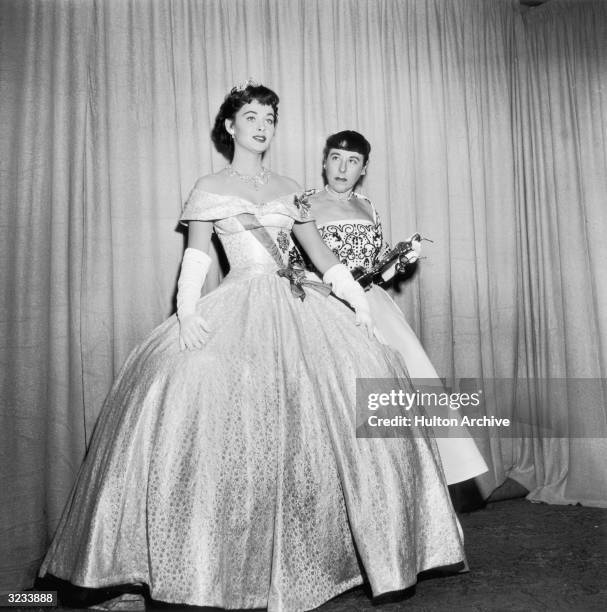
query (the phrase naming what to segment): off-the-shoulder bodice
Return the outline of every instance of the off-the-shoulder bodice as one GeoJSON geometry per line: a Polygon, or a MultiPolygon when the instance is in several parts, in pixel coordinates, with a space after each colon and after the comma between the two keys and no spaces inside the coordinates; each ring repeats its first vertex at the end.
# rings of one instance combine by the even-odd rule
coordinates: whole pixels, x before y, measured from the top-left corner
{"type": "Polygon", "coordinates": [[[184,225],[191,221],[212,221],[216,232],[221,241],[230,265],[230,277],[239,272],[267,271],[272,272],[281,267],[260,240],[265,235],[270,237],[277,247],[284,266],[288,261],[288,252],[290,245],[290,232],[294,222],[312,221],[308,207],[301,203],[296,193],[289,193],[262,204],[256,204],[241,197],[211,193],[194,187],[184,207],[180,220],[184,225]],[[262,227],[261,235],[257,228],[262,227]]]}
{"type": "Polygon", "coordinates": [[[247,213],[254,214],[260,218],[272,214],[288,217],[292,226],[293,221],[303,222],[312,220],[308,207],[300,204],[296,192],[285,194],[267,202],[258,204],[252,202],[244,198],[237,196],[213,193],[194,187],[191,192],[184,206],[180,221],[185,224],[191,220],[210,221],[215,222],[216,228],[223,228],[217,223],[222,220],[232,218],[241,213],[247,213]]]}

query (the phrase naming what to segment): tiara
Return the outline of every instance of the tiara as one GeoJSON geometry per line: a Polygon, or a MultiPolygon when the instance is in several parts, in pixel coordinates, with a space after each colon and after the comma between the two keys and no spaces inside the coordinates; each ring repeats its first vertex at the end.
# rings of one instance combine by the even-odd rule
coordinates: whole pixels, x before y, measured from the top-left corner
{"type": "Polygon", "coordinates": [[[248,86],[256,87],[260,85],[261,84],[257,82],[251,77],[248,78],[248,79],[235,85],[232,89],[232,92],[241,92],[245,90],[248,86]]]}

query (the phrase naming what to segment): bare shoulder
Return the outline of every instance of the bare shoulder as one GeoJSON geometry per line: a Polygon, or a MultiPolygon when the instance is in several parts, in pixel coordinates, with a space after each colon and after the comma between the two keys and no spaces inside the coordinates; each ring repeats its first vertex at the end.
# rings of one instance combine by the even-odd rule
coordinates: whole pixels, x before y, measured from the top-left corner
{"type": "Polygon", "coordinates": [[[358,207],[361,212],[372,215],[373,220],[376,220],[377,214],[375,207],[370,199],[366,195],[356,192],[353,193],[352,203],[354,207],[358,207]]]}
{"type": "Polygon", "coordinates": [[[273,173],[272,177],[277,190],[286,193],[297,192],[302,191],[301,186],[294,180],[288,177],[280,175],[273,173]]]}
{"type": "Polygon", "coordinates": [[[322,201],[326,195],[326,191],[322,188],[313,188],[306,190],[306,194],[311,204],[312,203],[322,201]]]}
{"type": "Polygon", "coordinates": [[[225,175],[221,170],[219,173],[211,174],[206,175],[199,178],[198,179],[195,184],[195,188],[204,191],[215,193],[220,193],[225,183],[225,175]]]}
{"type": "Polygon", "coordinates": [[[353,197],[360,202],[368,206],[374,207],[370,199],[365,195],[361,193],[357,192],[353,192],[353,197]]]}
{"type": "Polygon", "coordinates": [[[326,191],[323,189],[319,189],[310,189],[305,192],[307,196],[311,209],[312,214],[317,218],[320,214],[322,217],[322,213],[326,206],[326,191]]]}

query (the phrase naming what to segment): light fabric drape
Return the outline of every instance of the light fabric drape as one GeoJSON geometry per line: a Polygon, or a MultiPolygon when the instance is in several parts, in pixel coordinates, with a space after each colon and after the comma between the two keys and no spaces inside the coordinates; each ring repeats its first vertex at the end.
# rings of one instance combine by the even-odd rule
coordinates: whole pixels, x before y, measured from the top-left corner
{"type": "MultiPolygon", "coordinates": [[[[515,0],[238,0],[89,2],[5,0],[0,4],[0,134],[1,414],[0,589],[29,586],[59,518],[109,386],[131,348],[171,312],[184,237],[176,225],[181,206],[197,176],[220,169],[225,162],[213,149],[208,135],[221,99],[233,84],[251,75],[275,89],[281,97],[278,133],[266,164],[310,187],[320,184],[321,152],[326,134],[349,127],[365,133],[373,147],[365,190],[380,209],[388,239],[402,239],[417,229],[434,240],[416,275],[394,294],[443,377],[482,379],[545,376],[605,377],[607,312],[599,272],[607,257],[601,235],[605,228],[606,125],[605,6],[600,2],[552,2],[523,14],[515,0]]],[[[478,439],[491,471],[480,483],[486,493],[510,474],[546,501],[607,504],[607,484],[604,479],[605,440],[514,440],[478,439]]],[[[572,419],[585,418],[582,406],[559,405],[572,419]]],[[[220,267],[216,259],[205,291],[217,285],[220,267]]],[[[604,403],[592,418],[605,419],[604,403]]]]}
{"type": "Polygon", "coordinates": [[[513,449],[511,476],[531,490],[529,498],[540,501],[607,505],[607,439],[605,435],[607,396],[607,293],[603,280],[607,263],[607,244],[603,238],[607,227],[607,2],[563,1],[548,2],[538,10],[526,12],[519,32],[517,118],[517,180],[519,185],[517,247],[521,261],[520,289],[517,315],[519,322],[518,376],[538,380],[602,379],[602,385],[558,385],[558,389],[568,389],[568,393],[556,393],[539,384],[539,406],[555,420],[569,420],[571,430],[581,421],[598,437],[523,439],[513,449]],[[593,389],[593,401],[580,396],[579,389],[593,389]]]}

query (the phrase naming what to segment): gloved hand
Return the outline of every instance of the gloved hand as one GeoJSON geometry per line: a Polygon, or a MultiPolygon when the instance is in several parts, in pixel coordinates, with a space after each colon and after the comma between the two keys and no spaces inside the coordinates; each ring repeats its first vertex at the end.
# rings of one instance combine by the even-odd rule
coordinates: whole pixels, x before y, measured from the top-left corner
{"type": "Polygon", "coordinates": [[[364,327],[370,337],[372,337],[374,325],[366,295],[360,284],[355,281],[347,267],[340,263],[333,266],[326,271],[323,276],[323,281],[332,285],[332,290],[335,295],[349,303],[356,313],[356,324],[364,327]]]}
{"type": "Polygon", "coordinates": [[[177,315],[180,326],[180,350],[202,349],[210,328],[202,316],[196,313],[196,305],[212,259],[205,253],[197,249],[187,248],[184,253],[178,282],[177,303],[177,315]]]}
{"type": "Polygon", "coordinates": [[[410,241],[412,246],[413,252],[408,253],[407,257],[406,257],[409,263],[413,263],[419,259],[421,252],[421,240],[415,240],[413,238],[420,235],[416,233],[407,240],[410,241]]]}
{"type": "MultiPolygon", "coordinates": [[[[416,262],[419,258],[421,253],[421,241],[412,239],[419,234],[415,233],[407,241],[411,242],[411,245],[413,250],[407,253],[405,257],[409,264],[416,262]]],[[[396,266],[399,261],[394,261],[388,268],[381,273],[381,276],[384,282],[387,282],[393,278],[396,272],[396,266]]]]}

